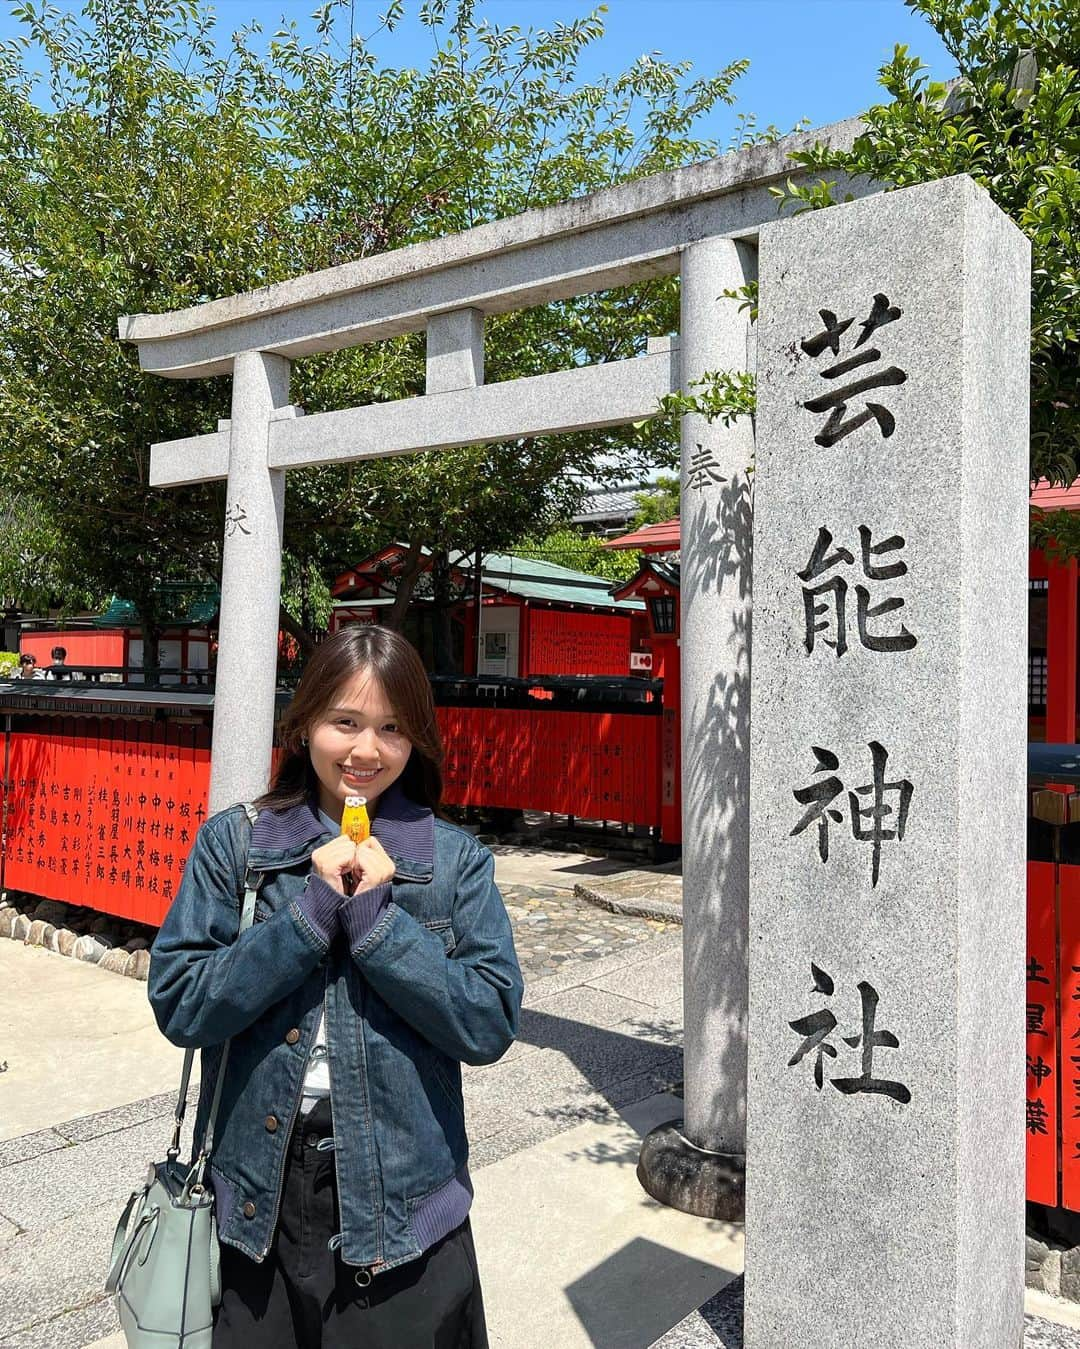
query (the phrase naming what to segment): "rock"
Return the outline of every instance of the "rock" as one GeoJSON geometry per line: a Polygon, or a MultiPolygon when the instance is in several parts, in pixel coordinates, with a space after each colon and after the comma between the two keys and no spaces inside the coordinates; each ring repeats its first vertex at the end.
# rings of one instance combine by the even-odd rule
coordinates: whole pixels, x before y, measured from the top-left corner
{"type": "Polygon", "coordinates": [[[1061,1293],[1061,1272],[1063,1251],[1055,1248],[1050,1250],[1042,1268],[1042,1278],[1044,1291],[1054,1297],[1059,1297],[1061,1293]]]}
{"type": "Polygon", "coordinates": [[[12,909],[16,907],[13,900],[8,896],[7,891],[0,893],[0,911],[7,909],[12,909]]]}
{"type": "Polygon", "coordinates": [[[1080,1301],[1080,1247],[1072,1247],[1059,1253],[1060,1257],[1059,1294],[1063,1298],[1076,1302],[1080,1301]]]}
{"type": "Polygon", "coordinates": [[[125,943],[124,949],[132,953],[143,950],[149,950],[150,943],[145,937],[133,937],[125,943]]]}
{"type": "Polygon", "coordinates": [[[60,954],[71,957],[74,953],[74,948],[79,938],[76,933],[69,929],[65,928],[58,931],[56,940],[57,944],[56,948],[60,954]]]}
{"type": "Polygon", "coordinates": [[[106,915],[100,915],[91,921],[87,930],[89,934],[94,936],[105,945],[111,948],[122,944],[117,929],[117,920],[106,915]]]}
{"type": "Polygon", "coordinates": [[[15,922],[18,915],[14,909],[6,908],[8,909],[0,909],[0,938],[12,936],[15,922]]]}
{"type": "Polygon", "coordinates": [[[17,940],[26,941],[31,928],[31,921],[25,914],[19,913],[16,918],[11,933],[13,938],[17,940]]]}
{"type": "Polygon", "coordinates": [[[683,1120],[677,1120],[652,1130],[643,1141],[637,1168],[638,1180],[647,1193],[660,1202],[683,1212],[727,1222],[743,1222],[745,1206],[745,1158],[741,1155],[703,1152],[687,1141],[682,1132],[683,1120]]]}
{"type": "Polygon", "coordinates": [[[51,952],[62,954],[60,946],[60,937],[64,929],[49,926],[47,939],[44,943],[51,952]]]}
{"type": "Polygon", "coordinates": [[[77,938],[72,949],[72,955],[77,959],[92,963],[98,963],[109,948],[96,937],[88,935],[84,935],[77,938]]]}
{"type": "Polygon", "coordinates": [[[99,968],[118,974],[128,975],[133,956],[121,948],[106,950],[98,962],[99,968]]]}
{"type": "Polygon", "coordinates": [[[31,925],[27,940],[27,944],[48,948],[50,935],[56,932],[56,928],[51,924],[35,917],[31,925]]]}
{"type": "MultiPolygon", "coordinates": [[[[1025,1285],[1045,1292],[1044,1267],[1052,1253],[1050,1246],[1040,1239],[1029,1234],[1025,1237],[1025,1285]]],[[[1060,1252],[1055,1252],[1058,1256],[1057,1271],[1060,1283],[1060,1252]]]]}
{"type": "Polygon", "coordinates": [[[70,906],[64,902],[46,899],[37,905],[33,915],[34,921],[42,921],[58,928],[66,925],[70,906]]]}
{"type": "Polygon", "coordinates": [[[142,981],[147,981],[150,967],[150,952],[146,949],[140,949],[133,952],[128,972],[129,976],[142,981]]]}

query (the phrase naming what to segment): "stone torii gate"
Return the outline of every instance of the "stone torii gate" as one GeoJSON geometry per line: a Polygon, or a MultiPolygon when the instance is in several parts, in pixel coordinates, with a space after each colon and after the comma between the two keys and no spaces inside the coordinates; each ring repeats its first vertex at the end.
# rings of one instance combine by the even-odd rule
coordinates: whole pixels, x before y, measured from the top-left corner
{"type": "MultiPolygon", "coordinates": [[[[900,574],[878,554],[905,544],[875,500],[885,491],[907,505],[888,455],[875,457],[877,430],[919,467],[921,492],[951,472],[961,481],[958,532],[974,560],[1009,573],[1008,596],[1022,594],[1026,443],[1019,410],[1027,395],[1021,249],[1000,213],[963,178],[866,202],[871,184],[840,183],[854,204],[779,225],[769,186],[792,175],[788,154],[819,139],[847,147],[860,128],[854,120],[183,311],[121,318],[120,338],[137,343],[143,370],[174,379],[233,374],[231,418],[214,433],[153,446],[151,485],[228,481],[210,799],[212,811],[261,793],[269,777],[272,737],[286,470],[623,424],[653,416],[659,399],[712,371],[753,368],[749,321],[724,294],[755,278],[762,244],[757,493],[766,504],[758,626],[769,660],[753,673],[759,714],[749,735],[753,429],[682,417],[682,734],[684,777],[685,1120],[647,1139],[639,1173],[651,1193],[695,1213],[739,1219],[747,1141],[748,1001],[753,1015],[746,1311],[748,1347],[857,1343],[892,1326],[904,1345],[957,1347],[977,1342],[998,1349],[1020,1342],[1023,1140],[1014,1069],[1021,1075],[1019,985],[1009,970],[1023,923],[1022,859],[1008,828],[1024,771],[1021,719],[986,673],[1023,700],[1023,621],[991,667],[966,645],[955,662],[937,630],[910,666],[885,666],[846,661],[847,716],[830,717],[829,740],[809,724],[844,640],[841,580],[824,585],[838,604],[831,640],[805,592],[808,629],[802,646],[790,637],[789,594],[810,554],[804,527],[821,528],[806,575],[847,560],[864,536],[864,580],[900,574]],[[933,858],[961,852],[959,815],[945,787],[964,771],[978,789],[998,773],[983,805],[981,886],[948,872],[933,894],[950,940],[975,914],[989,878],[1021,904],[980,916],[958,988],[947,961],[919,958],[934,932],[884,933],[828,909],[835,934],[801,904],[822,873],[800,873],[807,847],[843,814],[828,802],[808,834],[790,800],[816,800],[825,786],[803,760],[815,743],[821,772],[858,740],[863,754],[891,732],[868,723],[889,692],[903,704],[873,810],[876,888],[887,789],[896,790],[908,733],[904,697],[933,668],[952,690],[983,680],[983,718],[1003,709],[1000,733],[967,723],[944,746],[939,788],[915,785],[909,834],[933,858]],[[484,385],[484,316],[677,273],[682,281],[679,341],[659,337],[637,358],[484,385]],[[423,329],[427,340],[426,393],[419,397],[305,416],[289,399],[292,360],[423,329]],[[916,1043],[928,1028],[898,990],[893,955],[921,970],[956,1072],[898,1085],[912,1104],[877,1097],[875,1048],[916,1043]],[[880,1030],[863,996],[863,1072],[822,1095],[828,1010],[802,1006],[812,970],[816,999],[857,987],[883,999],[880,1030]],[[862,341],[902,315],[906,366],[813,387],[881,357],[862,341]],[[840,1135],[891,1158],[872,1203],[874,1176],[837,1163],[821,1140],[840,1135]],[[993,514],[994,477],[978,459],[977,436],[992,434],[1008,463],[1008,509],[993,514]],[[919,369],[900,418],[875,401],[845,420],[845,397],[906,382],[919,369]],[[884,1276],[866,1214],[878,1221],[892,1203],[906,1233],[890,1240],[884,1276]],[[830,471],[866,499],[832,502],[838,552],[824,544],[830,471]],[[930,1139],[938,1152],[917,1184],[905,1174],[912,1138],[930,1139]],[[985,1018],[1003,1085],[988,1085],[973,1025],[985,1018]],[[923,1289],[927,1251],[934,1250],[932,1306],[903,1321],[923,1289]],[[934,384],[931,415],[906,417],[914,389],[934,384]],[[862,426],[858,452],[821,459],[822,450],[862,426]],[[919,220],[933,220],[948,242],[919,250],[919,220]],[[963,1076],[981,1071],[979,1106],[963,1098],[963,1076]],[[975,1199],[994,1140],[993,1193],[975,1199]],[[853,334],[862,289],[875,305],[853,334]],[[945,822],[935,845],[924,832],[935,815],[945,822]],[[937,323],[922,290],[950,314],[937,323]],[[888,283],[858,266],[866,252],[888,283]],[[751,824],[750,781],[763,805],[751,824]],[[807,410],[819,409],[804,452],[807,410]],[[929,439],[909,445],[908,421],[929,439]],[[978,734],[974,776],[964,766],[978,734]],[[789,459],[802,465],[782,490],[789,459]],[[980,321],[998,346],[979,342],[980,321]]],[[[984,586],[943,577],[935,571],[958,631],[1000,619],[984,586]]],[[[859,634],[868,650],[905,652],[903,639],[878,635],[897,599],[859,594],[859,634]]],[[[863,873],[843,873],[829,899],[865,907],[863,873]]],[[[851,782],[851,831],[866,838],[858,791],[851,782]]],[[[904,523],[903,535],[922,548],[918,524],[904,523]]]]}
{"type": "MultiPolygon", "coordinates": [[[[777,212],[768,187],[791,176],[790,153],[819,139],[850,146],[860,123],[851,121],[601,191],[586,197],[176,312],[125,316],[119,322],[120,339],[137,343],[141,369],[173,380],[232,374],[232,414],[214,433],[153,445],[150,484],[163,488],[213,480],[228,481],[209,804],[212,812],[265,791],[271,763],[285,481],[290,469],[630,423],[654,415],[659,399],[709,370],[748,368],[749,324],[735,303],[719,298],[756,275],[756,231],[777,212]],[[673,273],[682,276],[679,342],[660,336],[637,358],[484,385],[484,317],[673,273]],[[423,396],[306,416],[290,400],[290,366],[297,358],[421,330],[427,333],[426,391],[423,396]]],[[[749,606],[748,468],[753,458],[752,430],[683,418],[683,471],[704,478],[683,528],[682,651],[683,838],[686,983],[686,1135],[703,1159],[719,1153],[720,1167],[670,1186],[658,1165],[653,1186],[667,1199],[716,1216],[741,1216],[745,1120],[749,606]],[[724,578],[717,577],[718,542],[733,506],[742,519],[741,533],[724,547],[724,578]],[[734,691],[727,710],[718,721],[717,689],[734,691]]]]}

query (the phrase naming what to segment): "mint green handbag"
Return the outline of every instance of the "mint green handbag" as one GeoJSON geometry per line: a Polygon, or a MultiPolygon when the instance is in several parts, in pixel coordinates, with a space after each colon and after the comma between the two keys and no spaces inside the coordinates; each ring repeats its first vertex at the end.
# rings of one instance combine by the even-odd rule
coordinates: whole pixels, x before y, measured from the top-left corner
{"type": "MultiPolygon", "coordinates": [[[[212,1189],[206,1182],[206,1173],[212,1151],[214,1130],[229,1054],[229,1041],[223,1048],[202,1147],[190,1166],[179,1161],[181,1131],[195,1050],[186,1050],[172,1138],[165,1161],[150,1164],[144,1187],[132,1193],[117,1224],[105,1290],[116,1297],[120,1321],[129,1349],[211,1349],[214,1308],[221,1302],[220,1259],[212,1189]]],[[[248,874],[238,933],[252,925],[257,889],[248,874]]],[[[253,805],[244,806],[253,826],[258,815],[253,805]]]]}

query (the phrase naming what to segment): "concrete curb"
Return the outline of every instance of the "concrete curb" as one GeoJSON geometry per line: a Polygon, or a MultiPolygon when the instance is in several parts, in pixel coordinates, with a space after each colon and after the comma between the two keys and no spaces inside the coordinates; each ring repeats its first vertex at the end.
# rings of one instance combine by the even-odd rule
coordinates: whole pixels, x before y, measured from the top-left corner
{"type": "Polygon", "coordinates": [[[654,899],[642,898],[625,898],[609,895],[578,882],[574,886],[574,896],[613,913],[650,918],[679,925],[683,924],[683,911],[681,906],[654,899]]]}

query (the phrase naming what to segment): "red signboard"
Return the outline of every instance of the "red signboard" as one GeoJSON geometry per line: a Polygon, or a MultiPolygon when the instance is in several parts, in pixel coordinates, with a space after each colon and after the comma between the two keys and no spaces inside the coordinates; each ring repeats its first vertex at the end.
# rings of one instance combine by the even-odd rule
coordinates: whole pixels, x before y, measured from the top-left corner
{"type": "Polygon", "coordinates": [[[37,719],[29,728],[11,732],[9,752],[5,884],[10,888],[90,907],[148,924],[159,924],[177,887],[196,830],[206,815],[210,741],[208,729],[157,723],[49,717],[37,719]]]}
{"type": "Polygon", "coordinates": [[[1054,864],[1028,861],[1027,944],[1026,1086],[1027,1199],[1052,1206],[1058,1203],[1057,1140],[1058,1136],[1057,963],[1055,932],[1054,864]]]}
{"type": "Polygon", "coordinates": [[[1062,864],[1059,868],[1059,944],[1060,1016],[1059,1095],[1061,1150],[1061,1203],[1069,1209],[1080,1210],[1080,866],[1062,864]]]}
{"type": "Polygon", "coordinates": [[[534,607],[529,610],[528,640],[520,675],[611,675],[624,676],[627,672],[631,641],[631,613],[605,614],[541,609],[534,607]]]}
{"type": "Polygon", "coordinates": [[[660,717],[629,714],[453,707],[440,707],[436,710],[446,749],[446,800],[454,804],[548,811],[584,818],[652,825],[659,821],[660,763],[660,717]]]}

